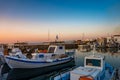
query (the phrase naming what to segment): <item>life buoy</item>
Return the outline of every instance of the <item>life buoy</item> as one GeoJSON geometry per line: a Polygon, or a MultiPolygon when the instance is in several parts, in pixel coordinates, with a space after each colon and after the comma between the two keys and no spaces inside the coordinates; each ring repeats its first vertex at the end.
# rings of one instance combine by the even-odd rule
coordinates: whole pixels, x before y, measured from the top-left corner
{"type": "Polygon", "coordinates": [[[91,76],[80,76],[79,80],[93,80],[95,79],[91,76]]]}

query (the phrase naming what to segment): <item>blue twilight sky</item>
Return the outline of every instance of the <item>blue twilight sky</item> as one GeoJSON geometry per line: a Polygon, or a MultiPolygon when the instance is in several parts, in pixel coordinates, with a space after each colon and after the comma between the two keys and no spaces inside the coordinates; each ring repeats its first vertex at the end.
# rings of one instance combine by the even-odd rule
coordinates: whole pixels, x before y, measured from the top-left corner
{"type": "Polygon", "coordinates": [[[50,34],[50,39],[53,40],[56,34],[59,34],[61,38],[61,40],[66,40],[81,39],[81,38],[83,34],[87,37],[85,38],[93,38],[99,36],[111,35],[112,34],[119,33],[120,31],[120,0],[0,0],[0,27],[2,31],[1,33],[3,37],[2,38],[4,39],[0,40],[1,41],[5,40],[5,41],[5,42],[9,42],[17,40],[26,41],[47,41],[48,36],[48,30],[50,34]],[[10,32],[6,31],[6,29],[9,30],[10,28],[10,32]],[[11,37],[7,38],[9,37],[5,35],[10,35],[11,37]],[[5,39],[10,39],[8,40],[5,39]],[[26,40],[29,39],[31,40],[26,40]]]}

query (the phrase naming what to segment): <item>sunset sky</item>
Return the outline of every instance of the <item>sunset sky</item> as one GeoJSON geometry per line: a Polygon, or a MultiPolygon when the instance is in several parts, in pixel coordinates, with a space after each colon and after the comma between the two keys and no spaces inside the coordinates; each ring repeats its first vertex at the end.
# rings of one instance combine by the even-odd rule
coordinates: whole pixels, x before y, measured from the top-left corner
{"type": "Polygon", "coordinates": [[[49,33],[50,41],[54,40],[56,35],[59,35],[59,39],[62,40],[73,40],[82,39],[83,35],[85,39],[87,39],[99,37],[103,37],[108,36],[114,34],[119,34],[120,32],[120,0],[0,0],[0,43],[4,42],[5,43],[11,42],[22,41],[35,42],[48,41],[48,31],[49,33]]]}

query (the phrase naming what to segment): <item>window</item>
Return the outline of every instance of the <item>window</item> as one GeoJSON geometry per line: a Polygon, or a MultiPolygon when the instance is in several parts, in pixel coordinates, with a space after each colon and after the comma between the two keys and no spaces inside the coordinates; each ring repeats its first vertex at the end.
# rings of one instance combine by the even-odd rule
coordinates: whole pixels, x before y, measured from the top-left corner
{"type": "Polygon", "coordinates": [[[40,53],[39,58],[44,58],[44,56],[45,55],[41,54],[40,53]]]}
{"type": "Polygon", "coordinates": [[[101,67],[101,60],[93,59],[86,59],[86,65],[90,66],[101,67]]]}
{"type": "Polygon", "coordinates": [[[61,47],[60,45],[59,49],[63,49],[62,45],[61,47]]]}
{"type": "Polygon", "coordinates": [[[54,53],[55,47],[50,47],[48,51],[48,53],[54,53]]]}

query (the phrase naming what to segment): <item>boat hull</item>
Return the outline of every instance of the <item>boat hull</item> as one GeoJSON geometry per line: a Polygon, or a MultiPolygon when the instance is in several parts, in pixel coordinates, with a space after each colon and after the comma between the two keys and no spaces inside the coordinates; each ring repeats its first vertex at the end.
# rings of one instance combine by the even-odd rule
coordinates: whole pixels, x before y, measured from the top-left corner
{"type": "Polygon", "coordinates": [[[13,58],[9,57],[6,57],[6,60],[8,64],[11,68],[25,68],[23,69],[28,68],[40,68],[49,66],[56,65],[68,62],[72,60],[74,59],[71,57],[59,60],[51,61],[53,62],[49,61],[38,61],[25,59],[21,59],[12,57],[13,58]]]}
{"type": "Polygon", "coordinates": [[[25,79],[29,79],[39,76],[46,74],[48,74],[52,72],[62,70],[60,69],[65,69],[66,68],[75,66],[75,62],[73,58],[71,61],[70,59],[70,61],[59,64],[49,66],[38,68],[19,68],[21,69],[16,68],[11,70],[8,75],[7,80],[18,80],[25,79]]]}

